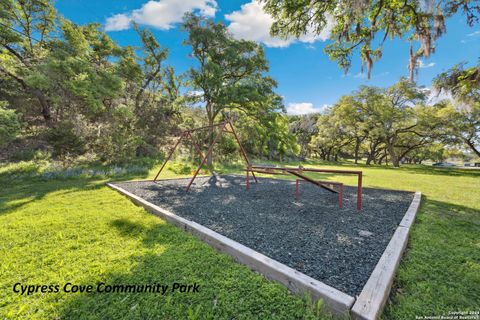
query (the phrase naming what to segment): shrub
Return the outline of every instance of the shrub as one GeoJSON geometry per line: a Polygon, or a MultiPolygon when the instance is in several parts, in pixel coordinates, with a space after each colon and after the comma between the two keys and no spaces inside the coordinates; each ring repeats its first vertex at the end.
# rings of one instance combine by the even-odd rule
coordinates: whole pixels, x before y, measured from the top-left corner
{"type": "Polygon", "coordinates": [[[47,140],[53,149],[52,156],[54,157],[63,158],[67,156],[77,156],[83,154],[85,151],[85,144],[82,138],[78,136],[75,132],[73,123],[67,122],[63,122],[58,125],[54,128],[50,129],[47,135],[47,140]]]}
{"type": "Polygon", "coordinates": [[[170,164],[168,167],[168,169],[176,174],[190,174],[193,169],[192,167],[186,164],[178,163],[173,163],[175,164],[170,164]]]}
{"type": "Polygon", "coordinates": [[[97,137],[92,145],[94,151],[100,158],[104,162],[108,163],[123,164],[130,161],[136,157],[136,152],[142,141],[136,131],[135,124],[135,116],[131,107],[122,105],[115,109],[110,116],[110,122],[108,126],[103,126],[99,136],[97,137]]]}
{"type": "Polygon", "coordinates": [[[0,146],[5,145],[14,140],[22,128],[22,125],[18,116],[14,110],[6,109],[0,100],[0,146]]]}

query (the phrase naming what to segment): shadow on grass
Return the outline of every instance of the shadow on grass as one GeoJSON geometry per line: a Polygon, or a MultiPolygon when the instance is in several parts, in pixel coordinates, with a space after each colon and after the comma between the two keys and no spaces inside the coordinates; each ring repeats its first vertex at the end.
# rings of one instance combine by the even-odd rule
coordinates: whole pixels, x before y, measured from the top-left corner
{"type": "Polygon", "coordinates": [[[160,284],[169,286],[166,294],[145,292],[141,293],[96,293],[72,295],[62,307],[60,319],[199,319],[268,318],[274,315],[281,318],[299,318],[305,315],[313,318],[315,312],[306,300],[298,298],[293,299],[286,289],[277,284],[265,281],[262,277],[237,264],[232,264],[232,258],[217,253],[205,244],[197,241],[190,235],[171,225],[159,222],[153,226],[146,227],[126,219],[116,219],[111,224],[118,232],[118,236],[127,239],[133,238],[141,240],[142,253],[130,256],[132,267],[128,272],[111,272],[97,278],[84,279],[82,284],[90,284],[96,287],[98,282],[114,285],[129,285],[160,284]],[[172,292],[173,283],[190,285],[195,283],[199,285],[199,292],[193,293],[172,292]]]}
{"type": "Polygon", "coordinates": [[[369,188],[364,189],[364,210],[361,215],[357,210],[356,187],[344,187],[344,208],[339,209],[338,194],[331,193],[314,185],[301,183],[300,189],[300,199],[295,201],[295,182],[278,179],[261,179],[258,184],[252,183],[250,192],[245,190],[244,176],[221,176],[198,180],[194,188],[187,194],[184,189],[187,181],[168,182],[164,181],[156,184],[149,182],[131,184],[127,183],[118,185],[126,190],[182,217],[200,224],[289,266],[309,275],[351,295],[358,294],[368,278],[369,270],[374,268],[396,227],[403,217],[413,197],[412,193],[369,188]],[[373,234],[368,241],[358,240],[358,230],[370,230],[373,234]],[[344,279],[339,279],[339,270],[343,270],[344,279]],[[344,242],[339,237],[350,240],[344,242]]]}
{"type": "Polygon", "coordinates": [[[410,319],[420,315],[436,316],[445,315],[452,311],[478,311],[480,275],[479,268],[480,255],[478,237],[480,233],[480,211],[467,207],[434,200],[424,197],[420,211],[413,226],[408,247],[401,264],[390,297],[390,301],[384,314],[384,319],[410,319]]]}
{"type": "MultiPolygon", "coordinates": [[[[73,175],[63,176],[60,170],[57,176],[53,177],[43,176],[39,166],[31,165],[21,166],[15,167],[0,173],[0,184],[2,188],[0,192],[0,216],[14,211],[23,207],[28,204],[41,199],[50,193],[55,192],[59,192],[68,193],[80,190],[89,190],[103,187],[106,182],[115,181],[123,181],[135,179],[143,179],[147,177],[150,169],[154,166],[153,162],[149,167],[145,167],[132,173],[129,172],[117,175],[96,175],[94,169],[88,169],[88,167],[82,167],[82,170],[91,170],[86,172],[94,172],[91,176],[81,173],[77,176],[73,175]]],[[[104,172],[109,172],[104,169],[104,172]]]]}

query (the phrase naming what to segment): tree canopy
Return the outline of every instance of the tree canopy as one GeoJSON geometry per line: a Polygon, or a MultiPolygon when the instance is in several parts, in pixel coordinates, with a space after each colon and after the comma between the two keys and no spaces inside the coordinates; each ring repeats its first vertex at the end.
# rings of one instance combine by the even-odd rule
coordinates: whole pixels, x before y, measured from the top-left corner
{"type": "Polygon", "coordinates": [[[441,92],[442,90],[451,93],[456,100],[455,107],[451,104],[446,103],[444,113],[446,135],[458,142],[464,143],[478,156],[480,156],[480,63],[476,66],[465,69],[464,64],[456,65],[449,70],[438,75],[434,80],[434,86],[441,92]]]}
{"type": "Polygon", "coordinates": [[[373,63],[381,58],[385,41],[389,38],[398,38],[407,40],[411,43],[409,57],[410,80],[413,81],[415,71],[418,66],[418,59],[422,57],[429,57],[435,50],[435,41],[446,32],[446,19],[459,12],[465,16],[467,23],[471,26],[478,22],[480,11],[480,3],[475,0],[449,0],[445,1],[435,0],[375,0],[328,0],[324,1],[298,0],[261,0],[266,11],[272,15],[275,20],[271,28],[271,33],[276,36],[285,37],[293,36],[298,37],[306,33],[320,34],[330,22],[333,26],[330,37],[332,41],[325,49],[326,54],[346,71],[350,68],[353,55],[358,54],[367,71],[368,78],[370,78],[373,63]]]}
{"type": "MultiPolygon", "coordinates": [[[[256,158],[278,160],[317,158],[328,160],[352,159],[357,163],[364,159],[367,165],[391,163],[396,166],[406,162],[419,163],[428,159],[442,159],[449,155],[466,154],[467,148],[480,157],[480,66],[466,67],[460,64],[441,74],[434,80],[434,86],[453,95],[455,102],[444,101],[432,106],[426,104],[425,89],[404,78],[388,88],[365,86],[340,98],[334,105],[320,113],[296,116],[286,114],[282,99],[276,92],[277,83],[269,74],[269,64],[262,46],[254,42],[235,39],[223,24],[192,14],[185,15],[182,28],[187,34],[185,44],[191,48],[192,68],[180,75],[168,63],[168,49],[159,42],[151,31],[133,24],[140,46],[120,46],[105,33],[101,25],[95,23],[80,25],[58,15],[51,2],[47,0],[0,0],[0,158],[31,159],[45,158],[64,161],[96,161],[122,163],[138,157],[161,159],[173,142],[179,130],[208,125],[227,118],[233,120],[247,153],[256,158]]],[[[354,48],[345,51],[342,46],[357,45],[367,66],[381,50],[381,41],[374,40],[376,34],[405,37],[423,41],[433,36],[435,18],[440,21],[459,10],[464,11],[471,23],[476,22],[474,1],[444,3],[432,9],[422,6],[426,3],[385,1],[364,3],[333,1],[315,2],[266,0],[266,9],[279,19],[272,29],[284,36],[293,32],[319,32],[328,20],[335,19],[334,41],[328,48],[335,59],[348,68],[354,48]],[[426,39],[416,33],[428,29],[426,39]],[[367,19],[360,19],[362,13],[367,13],[367,19]]],[[[219,142],[214,158],[224,161],[235,161],[239,155],[237,147],[231,137],[224,136],[219,142]]],[[[199,161],[192,144],[180,150],[178,156],[189,161],[199,161]]],[[[208,145],[213,137],[211,133],[192,137],[201,144],[208,145]]]]}
{"type": "Polygon", "coordinates": [[[211,125],[222,111],[236,110],[255,117],[262,113],[266,113],[274,111],[281,111],[283,107],[281,99],[274,91],[277,85],[275,81],[266,74],[269,68],[263,49],[260,45],[252,41],[234,39],[223,23],[216,23],[211,20],[196,16],[189,13],[184,20],[183,29],[188,32],[188,39],[185,43],[192,47],[192,55],[198,63],[198,68],[191,68],[189,72],[190,84],[194,90],[200,90],[199,98],[205,105],[208,120],[211,125]]]}

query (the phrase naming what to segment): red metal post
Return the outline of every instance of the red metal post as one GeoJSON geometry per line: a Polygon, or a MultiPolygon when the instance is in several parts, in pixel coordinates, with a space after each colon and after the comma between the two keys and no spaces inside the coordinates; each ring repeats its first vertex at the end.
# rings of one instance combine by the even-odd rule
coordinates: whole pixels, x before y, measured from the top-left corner
{"type": "MultiPolygon", "coordinates": [[[[234,127],[230,121],[227,121],[228,124],[230,124],[230,127],[233,134],[240,148],[240,150],[247,164],[247,166],[251,166],[251,164],[241,143],[239,138],[238,137],[234,128],[234,127]]],[[[252,175],[256,183],[258,182],[256,177],[253,171],[252,170],[252,175]]],[[[224,126],[222,129],[223,130],[224,126]]]]}
{"type": "Polygon", "coordinates": [[[225,123],[225,121],[223,121],[212,125],[201,127],[185,130],[184,132],[192,132],[196,131],[203,130],[215,127],[224,125],[225,123]]]}
{"type": "Polygon", "coordinates": [[[183,138],[184,138],[185,134],[184,131],[179,138],[175,145],[170,152],[170,153],[160,169],[155,177],[153,181],[155,182],[160,174],[164,168],[167,162],[169,161],[177,147],[183,138]]]}
{"type": "Polygon", "coordinates": [[[196,144],[194,140],[193,142],[193,137],[189,131],[187,131],[187,135],[191,140],[195,147],[201,158],[202,160],[203,158],[203,154],[200,147],[199,147],[197,143],[196,144]]]}
{"type": "Polygon", "coordinates": [[[299,200],[299,179],[296,179],[296,189],[295,196],[296,200],[299,200]]]}
{"type": "Polygon", "coordinates": [[[343,191],[344,189],[343,184],[339,184],[339,207],[342,208],[343,208],[343,191]]]}
{"type": "Polygon", "coordinates": [[[225,128],[226,123],[224,123],[216,137],[214,139],[200,165],[197,169],[194,175],[190,181],[186,189],[187,193],[188,192],[193,182],[201,169],[205,163],[210,154],[212,153],[213,149],[214,146],[222,134],[223,132],[224,126],[225,128]]]}
{"type": "Polygon", "coordinates": [[[357,210],[362,210],[362,172],[359,172],[358,175],[357,196],[357,210]]]}
{"type": "Polygon", "coordinates": [[[246,172],[246,189],[248,192],[250,185],[250,181],[249,183],[250,179],[249,174],[250,170],[250,166],[248,166],[246,172]]]}

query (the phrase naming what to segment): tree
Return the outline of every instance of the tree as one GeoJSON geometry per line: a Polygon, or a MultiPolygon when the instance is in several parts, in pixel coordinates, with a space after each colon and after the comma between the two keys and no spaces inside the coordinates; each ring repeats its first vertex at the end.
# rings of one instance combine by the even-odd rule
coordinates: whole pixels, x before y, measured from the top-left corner
{"type": "Polygon", "coordinates": [[[66,154],[73,155],[87,150],[100,160],[109,161],[126,160],[137,155],[150,155],[157,153],[162,141],[179,119],[178,109],[185,102],[179,91],[183,83],[175,74],[173,68],[165,64],[167,53],[148,30],[135,28],[143,44],[140,48],[120,47],[104,32],[99,24],[78,25],[64,18],[58,17],[52,4],[47,0],[0,0],[0,93],[11,109],[16,110],[28,125],[38,126],[38,138],[50,136],[49,143],[54,155],[66,154]],[[60,150],[54,140],[65,141],[60,150]],[[38,121],[39,116],[43,117],[43,122],[38,121]]]}
{"type": "Polygon", "coordinates": [[[319,115],[315,114],[307,114],[309,115],[292,116],[290,120],[290,131],[295,135],[300,146],[300,153],[299,155],[301,159],[305,159],[308,154],[308,147],[311,141],[312,137],[316,135],[318,131],[317,123],[319,115]]]}
{"type": "Polygon", "coordinates": [[[435,78],[433,84],[439,91],[444,90],[452,93],[456,101],[457,109],[450,102],[439,106],[443,108],[445,128],[445,134],[452,137],[458,142],[465,143],[476,155],[480,157],[480,62],[478,65],[470,68],[464,69],[464,65],[458,65],[439,75],[435,78]]]}
{"type": "Polygon", "coordinates": [[[357,164],[360,156],[360,149],[363,142],[368,136],[369,129],[367,123],[366,114],[364,111],[362,103],[351,96],[344,96],[343,95],[332,110],[336,115],[336,117],[341,125],[345,127],[345,130],[353,142],[354,144],[354,158],[355,164],[357,164]]]}
{"type": "Polygon", "coordinates": [[[183,84],[182,80],[176,76],[173,67],[166,65],[168,50],[162,47],[151,32],[146,29],[140,29],[137,25],[133,25],[142,43],[139,55],[135,54],[132,48],[126,48],[121,61],[122,74],[131,74],[131,78],[124,78],[128,89],[126,100],[133,99],[126,104],[132,104],[137,124],[136,129],[143,141],[137,150],[137,155],[152,155],[158,152],[157,147],[176,126],[180,119],[180,107],[184,104],[184,100],[180,92],[180,88],[183,84]]]}
{"type": "Polygon", "coordinates": [[[18,116],[14,110],[9,109],[5,108],[6,104],[4,101],[0,101],[0,146],[7,144],[15,138],[21,129],[22,125],[20,120],[18,116]]]}
{"type": "MultiPolygon", "coordinates": [[[[221,113],[230,110],[235,110],[253,116],[278,110],[283,110],[281,98],[273,92],[277,82],[265,75],[269,68],[262,47],[254,42],[234,39],[228,32],[224,25],[189,13],[184,19],[183,29],[188,32],[188,38],[185,43],[192,47],[192,56],[198,61],[198,67],[189,69],[189,80],[193,89],[201,92],[200,98],[205,107],[208,124],[212,126],[221,113]]],[[[212,158],[208,157],[208,165],[212,166],[212,158]]],[[[209,138],[213,139],[213,128],[209,138]]]]}
{"type": "Polygon", "coordinates": [[[50,124],[52,120],[51,110],[52,106],[51,98],[40,88],[34,83],[30,83],[26,78],[30,73],[35,71],[35,67],[48,53],[47,45],[51,37],[51,33],[55,26],[56,11],[48,0],[27,0],[23,1],[7,0],[0,1],[0,49],[0,73],[16,82],[24,93],[35,98],[40,106],[41,113],[45,121],[50,124]]]}
{"type": "Polygon", "coordinates": [[[363,1],[353,0],[328,0],[322,1],[300,0],[260,0],[265,3],[264,9],[276,19],[271,28],[271,33],[277,36],[286,37],[293,36],[298,37],[308,32],[318,34],[324,30],[329,23],[334,23],[330,38],[334,41],[326,47],[325,51],[327,55],[346,71],[350,68],[353,54],[359,53],[362,64],[366,66],[369,79],[373,63],[381,57],[384,44],[387,38],[399,38],[419,42],[415,50],[413,43],[410,47],[410,80],[413,81],[414,71],[418,66],[418,58],[423,57],[429,57],[435,50],[435,41],[446,32],[445,20],[460,11],[466,16],[467,23],[471,26],[478,22],[480,11],[480,6],[477,0],[429,0],[425,1],[409,0],[380,0],[376,1],[370,0],[363,1]]]}
{"type": "Polygon", "coordinates": [[[351,143],[352,139],[338,117],[332,110],[328,110],[327,112],[319,117],[317,123],[318,132],[311,140],[310,146],[318,153],[321,159],[329,161],[331,160],[338,161],[339,155],[347,145],[351,143]]]}
{"type": "Polygon", "coordinates": [[[441,120],[436,108],[423,105],[426,96],[421,89],[405,79],[401,79],[398,83],[386,89],[364,86],[352,95],[343,97],[317,121],[318,133],[312,140],[312,146],[318,150],[321,157],[327,160],[333,155],[336,159],[338,155],[344,154],[348,155],[352,153],[357,160],[361,150],[366,150],[367,156],[367,164],[383,162],[389,156],[390,160],[394,166],[398,167],[402,159],[415,150],[431,144],[439,135],[441,120]]]}
{"type": "Polygon", "coordinates": [[[266,157],[270,160],[278,160],[282,161],[285,157],[294,156],[298,153],[297,139],[289,130],[288,124],[289,119],[285,114],[276,112],[271,112],[254,117],[250,117],[239,113],[235,113],[230,115],[235,120],[236,128],[240,134],[242,143],[247,153],[253,156],[260,158],[266,157]]]}

